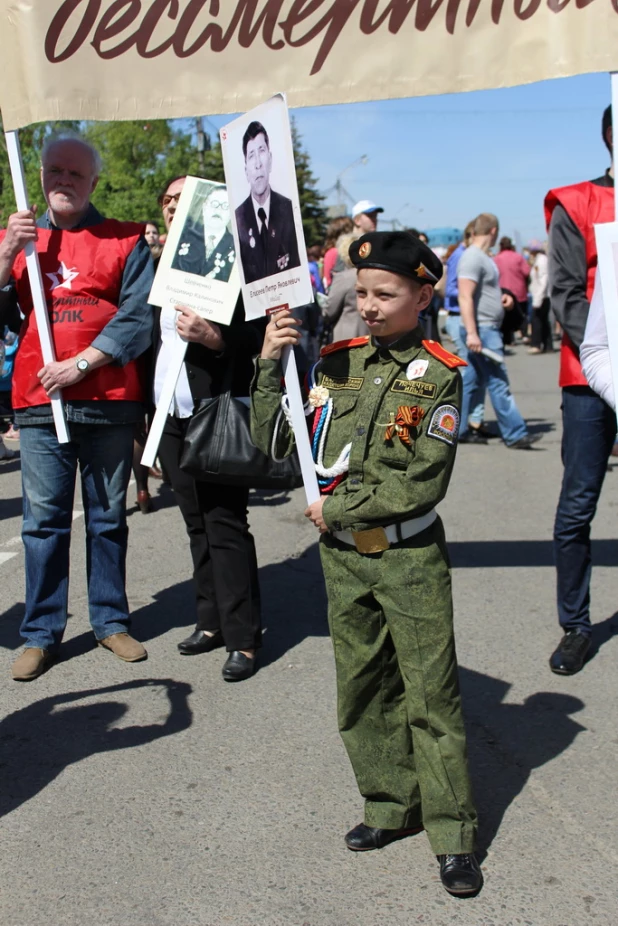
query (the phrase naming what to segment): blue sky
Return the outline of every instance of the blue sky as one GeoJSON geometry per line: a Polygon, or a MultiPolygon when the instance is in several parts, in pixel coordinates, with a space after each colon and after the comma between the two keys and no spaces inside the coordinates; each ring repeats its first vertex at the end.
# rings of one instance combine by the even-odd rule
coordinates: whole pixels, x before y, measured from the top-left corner
{"type": "MultiPolygon", "coordinates": [[[[498,90],[292,110],[321,190],[332,188],[340,172],[365,154],[369,161],[346,172],[341,182],[355,199],[368,198],[385,207],[385,218],[398,218],[403,224],[423,228],[454,225],[463,228],[467,221],[483,210],[496,213],[500,219],[502,232],[525,240],[544,236],[543,197],[549,188],[601,175],[610,162],[600,136],[601,113],[610,101],[610,80],[608,74],[594,74],[498,90]]],[[[207,129],[224,125],[230,117],[211,117],[207,129]]]]}

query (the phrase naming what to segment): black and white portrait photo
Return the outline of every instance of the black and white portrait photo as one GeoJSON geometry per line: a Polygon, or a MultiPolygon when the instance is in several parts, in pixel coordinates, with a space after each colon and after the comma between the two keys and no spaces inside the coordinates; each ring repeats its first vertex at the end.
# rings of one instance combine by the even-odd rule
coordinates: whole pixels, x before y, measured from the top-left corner
{"type": "Polygon", "coordinates": [[[268,132],[261,122],[251,121],[244,134],[242,144],[246,176],[250,194],[236,210],[236,218],[240,247],[240,253],[246,284],[300,266],[299,251],[291,200],[272,188],[271,177],[273,160],[268,132]]]}
{"type": "Polygon", "coordinates": [[[247,318],[256,318],[278,305],[301,306],[312,302],[313,296],[307,261],[290,123],[286,100],[284,94],[278,94],[222,128],[220,134],[226,181],[229,194],[242,290],[247,318]]]}
{"type": "Polygon", "coordinates": [[[186,306],[209,320],[228,325],[235,309],[240,287],[237,254],[232,228],[231,208],[226,185],[201,178],[186,176],[183,180],[174,216],[159,261],[149,300],[151,304],[172,310],[179,306],[186,306]]]}
{"type": "Polygon", "coordinates": [[[171,265],[173,269],[182,271],[227,282],[236,258],[234,241],[231,229],[229,197],[225,186],[215,185],[208,181],[199,181],[193,194],[189,211],[184,223],[171,265]]]}

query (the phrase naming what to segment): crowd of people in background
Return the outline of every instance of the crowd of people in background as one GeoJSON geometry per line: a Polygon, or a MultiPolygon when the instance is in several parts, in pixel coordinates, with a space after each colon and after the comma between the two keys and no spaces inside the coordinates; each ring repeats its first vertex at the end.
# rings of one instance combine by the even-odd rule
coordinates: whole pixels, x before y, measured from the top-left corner
{"type": "MultiPolygon", "coordinates": [[[[377,229],[383,208],[366,198],[355,204],[350,214],[333,218],[328,225],[324,242],[308,244],[307,257],[316,303],[303,313],[303,336],[299,352],[299,366],[303,373],[316,361],[320,346],[328,343],[366,335],[367,329],[356,308],[355,271],[349,256],[350,244],[361,235],[377,229]]],[[[488,252],[497,267],[503,306],[500,333],[504,346],[527,345],[529,354],[538,355],[553,352],[553,341],[560,338],[560,325],[552,319],[548,288],[548,261],[545,244],[535,238],[518,252],[510,237],[502,236],[499,241],[496,253],[488,252]]],[[[471,243],[473,224],[472,220],[466,227],[460,242],[449,247],[434,245],[424,232],[411,227],[408,231],[430,246],[443,263],[446,272],[436,288],[433,302],[420,318],[427,338],[446,343],[458,355],[467,358],[468,353],[462,332],[459,299],[459,267],[462,256],[471,243]]],[[[0,341],[0,459],[9,459],[16,455],[10,444],[19,440],[19,432],[12,421],[11,382],[14,355],[19,344],[16,335],[6,329],[0,341]]],[[[469,396],[468,431],[462,431],[463,442],[484,443],[493,435],[484,424],[485,385],[477,382],[469,396]]],[[[149,470],[139,464],[145,441],[145,427],[136,427],[133,471],[137,487],[137,505],[144,514],[152,508],[148,484],[148,477],[160,478],[163,474],[157,466],[149,470]]],[[[158,221],[150,219],[146,221],[145,239],[155,260],[160,256],[166,236],[158,221]]],[[[493,382],[491,365],[486,379],[493,382]]]]}
{"type": "MultiPolygon", "coordinates": [[[[498,436],[485,425],[485,396],[488,391],[496,414],[500,435],[508,447],[527,450],[538,438],[529,434],[511,392],[504,359],[505,349],[524,345],[530,355],[552,353],[554,339],[560,339],[560,325],[551,317],[546,246],[535,238],[519,251],[509,236],[498,237],[498,218],[489,213],[482,213],[466,225],[461,241],[448,247],[437,245],[431,249],[444,265],[444,275],[436,286],[432,304],[419,315],[426,338],[445,344],[469,364],[464,370],[464,412],[460,443],[487,444],[489,439],[498,436]]],[[[366,198],[355,205],[350,216],[332,218],[323,244],[311,243],[307,253],[316,302],[320,309],[317,324],[314,317],[311,331],[304,331],[304,352],[310,360],[315,359],[320,345],[368,335],[367,328],[357,310],[356,273],[349,256],[350,245],[361,235],[377,229],[383,208],[366,198]]],[[[431,247],[433,243],[424,232],[411,227],[408,232],[431,247]]]]}

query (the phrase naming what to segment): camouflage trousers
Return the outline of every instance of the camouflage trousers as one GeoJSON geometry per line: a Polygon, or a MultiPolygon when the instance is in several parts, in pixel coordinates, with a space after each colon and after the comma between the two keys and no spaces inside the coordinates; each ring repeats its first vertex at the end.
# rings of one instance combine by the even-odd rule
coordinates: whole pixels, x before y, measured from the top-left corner
{"type": "Polygon", "coordinates": [[[429,529],[379,554],[364,555],[327,534],[321,537],[320,549],[329,603],[329,622],[336,660],[339,729],[365,803],[365,825],[382,828],[425,827],[434,854],[468,853],[474,851],[477,822],[467,764],[465,733],[461,707],[454,639],[450,571],[442,524],[439,517],[429,529]]]}

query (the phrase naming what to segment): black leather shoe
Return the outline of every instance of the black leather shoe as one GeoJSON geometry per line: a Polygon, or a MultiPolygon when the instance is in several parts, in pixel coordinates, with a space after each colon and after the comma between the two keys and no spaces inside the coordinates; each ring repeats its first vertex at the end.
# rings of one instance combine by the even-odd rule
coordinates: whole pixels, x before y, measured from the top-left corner
{"type": "Polygon", "coordinates": [[[488,439],[494,439],[499,437],[499,435],[490,429],[484,421],[478,428],[469,427],[470,431],[474,430],[475,432],[488,439]]]}
{"type": "Polygon", "coordinates": [[[506,446],[510,449],[522,449],[526,450],[531,448],[533,444],[540,440],[540,434],[527,434],[518,440],[506,446]]]}
{"type": "Polygon", "coordinates": [[[473,428],[468,428],[468,430],[458,438],[458,443],[467,444],[487,445],[488,441],[487,437],[478,430],[473,428]]]}
{"type": "Polygon", "coordinates": [[[178,644],[178,649],[181,654],[186,655],[191,655],[209,652],[223,645],[224,643],[222,635],[220,631],[215,632],[213,636],[209,636],[200,629],[196,629],[191,635],[178,644]]]}
{"type": "Polygon", "coordinates": [[[391,829],[367,827],[364,823],[360,823],[346,834],[344,838],[348,848],[353,851],[366,851],[382,848],[392,842],[401,839],[417,834],[423,830],[423,825],[411,828],[391,829]]]}
{"type": "Polygon", "coordinates": [[[449,893],[458,896],[474,894],[480,890],[483,880],[482,872],[474,854],[449,854],[437,856],[440,864],[440,875],[443,886],[449,893]]]}
{"type": "Polygon", "coordinates": [[[569,631],[564,635],[557,648],[551,656],[549,662],[552,672],[562,675],[573,675],[582,669],[587,654],[591,644],[589,637],[577,631],[569,631]]]}
{"type": "Polygon", "coordinates": [[[256,657],[248,657],[239,651],[231,651],[222,669],[222,675],[224,680],[233,682],[247,679],[253,675],[255,669],[256,657]]]}

